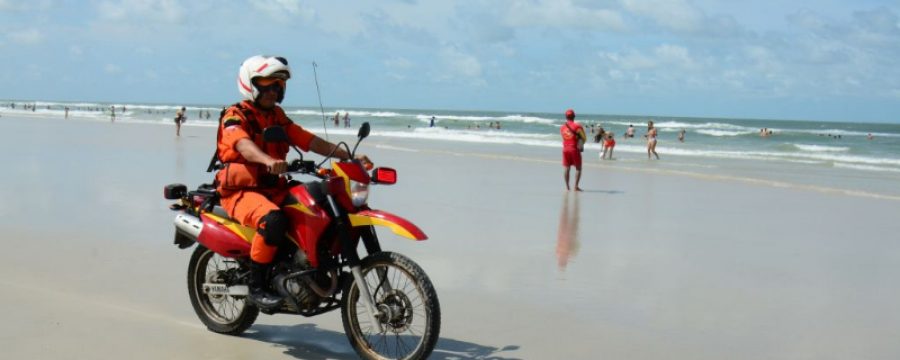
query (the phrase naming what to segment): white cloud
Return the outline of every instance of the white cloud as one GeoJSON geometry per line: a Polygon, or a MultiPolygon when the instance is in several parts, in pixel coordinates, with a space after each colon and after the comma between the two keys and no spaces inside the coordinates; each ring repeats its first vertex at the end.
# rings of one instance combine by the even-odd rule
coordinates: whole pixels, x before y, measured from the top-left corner
{"type": "Polygon", "coordinates": [[[185,12],[181,4],[175,0],[121,0],[119,1],[106,1],[100,2],[97,6],[97,10],[101,18],[109,20],[122,21],[132,19],[144,21],[151,20],[168,23],[178,23],[183,21],[185,12]]]}
{"type": "Polygon", "coordinates": [[[468,81],[478,85],[484,85],[485,81],[481,78],[482,74],[482,66],[479,60],[475,57],[469,54],[464,53],[453,47],[446,47],[439,51],[445,68],[444,72],[436,77],[438,81],[451,81],[460,77],[464,78],[468,81]]]}
{"type": "Polygon", "coordinates": [[[593,78],[589,80],[596,88],[604,90],[615,89],[622,93],[659,94],[674,91],[710,89],[713,83],[708,72],[714,71],[716,66],[714,58],[694,56],[688,47],[664,43],[648,49],[630,49],[624,52],[598,52],[593,64],[583,71],[593,78]]]}
{"type": "Polygon", "coordinates": [[[104,71],[110,74],[118,74],[122,73],[122,69],[118,66],[113,64],[106,64],[104,68],[104,71]]]}
{"type": "Polygon", "coordinates": [[[288,20],[293,16],[299,16],[305,19],[312,19],[316,12],[301,6],[300,0],[269,0],[267,1],[251,1],[254,7],[263,12],[280,21],[284,21],[288,20]]]}
{"type": "Polygon", "coordinates": [[[403,57],[393,57],[383,61],[384,66],[386,67],[388,71],[385,75],[392,79],[401,81],[407,79],[407,76],[404,74],[410,73],[414,65],[411,61],[403,57]]]}
{"type": "Polygon", "coordinates": [[[576,5],[570,0],[538,0],[536,1],[515,1],[506,11],[506,23],[511,26],[520,27],[543,26],[547,27],[570,28],[574,27],[615,31],[624,31],[627,27],[624,20],[620,14],[614,10],[589,8],[576,5]]]}
{"type": "Polygon", "coordinates": [[[37,29],[25,29],[22,30],[10,32],[7,36],[10,41],[15,43],[32,45],[37,44],[42,42],[44,38],[43,34],[37,29]]]}
{"type": "Polygon", "coordinates": [[[406,70],[412,67],[413,63],[409,60],[403,57],[394,57],[389,59],[388,59],[383,62],[386,67],[393,69],[402,70],[406,70]]]}
{"type": "Polygon", "coordinates": [[[895,35],[900,34],[900,22],[898,22],[898,16],[889,9],[884,7],[879,8],[867,11],[858,11],[853,14],[856,24],[870,32],[895,35]]]}
{"type": "Polygon", "coordinates": [[[703,10],[684,0],[620,0],[623,7],[628,13],[641,17],[647,17],[662,28],[677,34],[688,35],[699,35],[711,37],[728,37],[738,35],[744,32],[733,16],[727,15],[719,15],[711,16],[706,14],[703,10]]]}
{"type": "Polygon", "coordinates": [[[633,13],[651,18],[659,24],[672,30],[686,32],[694,32],[700,29],[705,16],[700,10],[682,0],[622,0],[623,7],[628,11],[633,13]]]}
{"type": "Polygon", "coordinates": [[[817,14],[807,9],[804,9],[789,15],[785,18],[793,24],[805,29],[813,31],[818,31],[826,29],[828,26],[828,22],[817,14]]]}
{"type": "Polygon", "coordinates": [[[19,1],[11,0],[0,0],[0,12],[7,11],[27,12],[32,11],[41,11],[46,10],[51,8],[52,1],[48,0],[19,1]]]}
{"type": "Polygon", "coordinates": [[[146,46],[139,46],[134,49],[134,50],[136,54],[147,56],[145,55],[152,55],[156,52],[151,48],[146,46]]]}
{"type": "Polygon", "coordinates": [[[460,52],[454,49],[445,49],[441,52],[446,62],[451,66],[448,66],[458,74],[468,77],[480,77],[482,73],[482,68],[478,59],[471,55],[460,52]]]}
{"type": "Polygon", "coordinates": [[[681,46],[666,44],[655,47],[654,52],[661,61],[674,66],[675,70],[693,70],[697,68],[697,65],[691,57],[687,48],[681,46]]]}
{"type": "Polygon", "coordinates": [[[74,57],[81,57],[84,53],[83,49],[80,47],[76,45],[71,45],[69,48],[69,53],[74,57]]]}
{"type": "Polygon", "coordinates": [[[659,63],[657,59],[634,50],[630,50],[623,54],[616,52],[602,52],[599,54],[603,61],[618,69],[632,71],[654,69],[658,67],[659,63]]]}

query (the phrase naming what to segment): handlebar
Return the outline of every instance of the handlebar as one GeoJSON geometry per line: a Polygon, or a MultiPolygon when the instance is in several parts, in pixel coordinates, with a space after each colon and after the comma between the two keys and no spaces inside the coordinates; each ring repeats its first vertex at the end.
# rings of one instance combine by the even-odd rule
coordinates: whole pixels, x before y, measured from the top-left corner
{"type": "Polygon", "coordinates": [[[315,174],[318,167],[314,161],[307,161],[299,159],[294,159],[289,165],[288,163],[287,172],[293,172],[307,174],[315,174]]]}
{"type": "MultiPolygon", "coordinates": [[[[288,165],[285,174],[291,173],[295,173],[309,175],[322,179],[327,179],[332,174],[332,170],[328,168],[322,167],[322,163],[316,164],[316,161],[297,159],[293,159],[288,165]]],[[[343,160],[341,161],[357,162],[360,160],[343,160]]],[[[366,171],[371,169],[368,167],[364,167],[366,171]]]]}

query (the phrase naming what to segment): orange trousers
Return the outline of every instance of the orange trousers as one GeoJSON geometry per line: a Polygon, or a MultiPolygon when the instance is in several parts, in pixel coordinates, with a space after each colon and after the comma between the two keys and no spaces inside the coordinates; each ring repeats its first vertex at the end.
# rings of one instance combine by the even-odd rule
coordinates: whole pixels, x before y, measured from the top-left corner
{"type": "MultiPolygon", "coordinates": [[[[246,190],[238,191],[226,197],[221,197],[221,205],[232,218],[244,225],[258,230],[260,226],[260,220],[272,211],[280,210],[280,205],[288,194],[288,189],[268,190],[264,192],[246,190]]],[[[258,263],[266,264],[271,263],[277,250],[277,246],[271,246],[266,243],[263,236],[257,232],[254,237],[251,244],[251,259],[258,263]]]]}

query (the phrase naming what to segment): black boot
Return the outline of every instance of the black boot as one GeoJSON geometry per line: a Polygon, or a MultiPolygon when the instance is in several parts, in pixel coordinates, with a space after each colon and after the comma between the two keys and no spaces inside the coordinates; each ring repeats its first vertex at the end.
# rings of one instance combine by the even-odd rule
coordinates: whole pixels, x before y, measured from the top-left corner
{"type": "Polygon", "coordinates": [[[270,265],[251,261],[250,268],[250,272],[248,285],[250,294],[249,295],[250,302],[262,309],[270,310],[279,307],[282,303],[284,298],[268,290],[269,286],[266,282],[266,273],[270,265]]]}

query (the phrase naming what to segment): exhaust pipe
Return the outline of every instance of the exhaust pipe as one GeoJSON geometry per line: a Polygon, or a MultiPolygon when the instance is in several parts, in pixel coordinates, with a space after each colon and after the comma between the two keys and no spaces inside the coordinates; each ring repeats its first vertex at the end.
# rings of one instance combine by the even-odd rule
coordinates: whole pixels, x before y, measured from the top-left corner
{"type": "Polygon", "coordinates": [[[181,213],[183,214],[177,214],[174,220],[174,224],[178,232],[195,239],[199,237],[199,235],[203,228],[203,223],[199,218],[192,216],[188,215],[181,213]]]}
{"type": "Polygon", "coordinates": [[[183,249],[190,247],[196,242],[203,228],[203,222],[197,217],[182,213],[178,213],[174,219],[174,223],[176,230],[174,243],[180,248],[183,249]]]}

